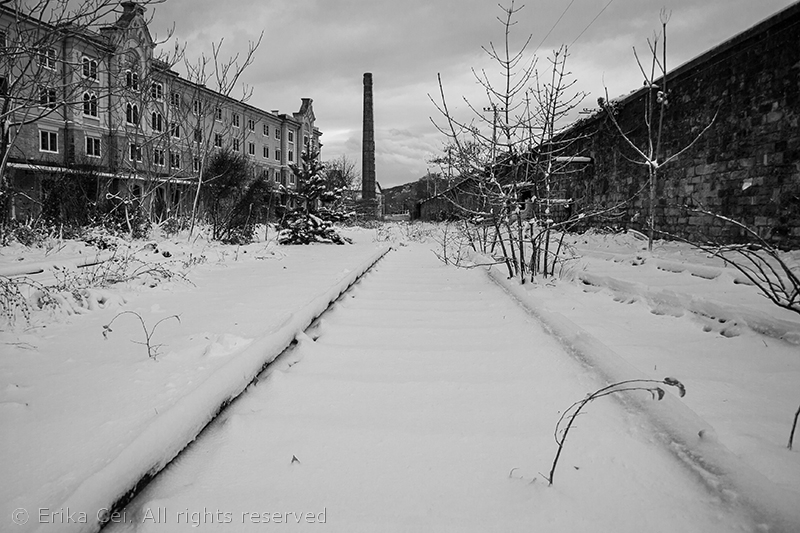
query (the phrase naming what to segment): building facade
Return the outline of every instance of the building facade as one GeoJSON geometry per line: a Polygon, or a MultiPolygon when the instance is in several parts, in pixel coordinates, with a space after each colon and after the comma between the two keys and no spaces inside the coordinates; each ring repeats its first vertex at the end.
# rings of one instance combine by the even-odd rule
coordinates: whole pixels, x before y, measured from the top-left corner
{"type": "Polygon", "coordinates": [[[124,1],[114,23],[98,26],[64,16],[55,25],[0,5],[0,46],[4,52],[0,65],[0,91],[3,132],[0,148],[6,212],[15,219],[34,218],[41,210],[41,199],[55,176],[68,181],[71,174],[96,177],[97,189],[87,194],[90,199],[110,198],[141,203],[156,220],[188,210],[197,185],[215,151],[224,150],[245,156],[255,176],[264,176],[287,193],[296,186],[290,165],[299,164],[302,151],[319,151],[321,133],[316,126],[312,100],[303,97],[299,111],[290,114],[266,111],[229,96],[230,90],[213,91],[198,71],[183,78],[171,68],[170,58],[156,56],[156,47],[147,26],[144,6],[134,1],[124,1]]]}

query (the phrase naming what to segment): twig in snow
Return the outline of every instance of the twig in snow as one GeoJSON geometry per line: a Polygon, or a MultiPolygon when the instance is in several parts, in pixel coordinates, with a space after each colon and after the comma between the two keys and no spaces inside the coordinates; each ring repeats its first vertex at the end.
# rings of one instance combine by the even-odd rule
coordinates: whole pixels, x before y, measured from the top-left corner
{"type": "Polygon", "coordinates": [[[140,322],[145,335],[145,342],[131,341],[135,343],[145,345],[147,349],[149,357],[155,360],[159,354],[159,350],[164,344],[152,344],[151,341],[155,331],[160,324],[165,321],[174,318],[180,323],[181,321],[179,315],[173,315],[163,318],[154,324],[152,328],[148,330],[145,322],[142,316],[138,313],[134,311],[124,311],[119,313],[107,324],[103,326],[103,335],[105,339],[108,339],[108,334],[113,331],[110,326],[119,317],[126,314],[131,314],[137,317],[140,322]]]}
{"type": "Polygon", "coordinates": [[[798,417],[800,417],[800,407],[798,407],[798,409],[794,416],[793,423],[789,439],[788,446],[787,446],[790,451],[792,451],[794,434],[797,426],[798,421],[798,417]]]}

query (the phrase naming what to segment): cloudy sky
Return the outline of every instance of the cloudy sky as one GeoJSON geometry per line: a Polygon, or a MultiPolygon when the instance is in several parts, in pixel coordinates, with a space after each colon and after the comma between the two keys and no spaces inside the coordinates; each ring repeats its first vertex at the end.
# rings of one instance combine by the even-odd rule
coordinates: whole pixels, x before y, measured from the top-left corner
{"type": "MultiPolygon", "coordinates": [[[[495,0],[167,0],[148,11],[153,18],[150,31],[162,38],[174,23],[174,37],[187,45],[187,56],[196,57],[210,49],[210,44],[224,38],[223,55],[227,57],[246,51],[249,42],[265,32],[254,63],[246,72],[245,81],[254,90],[250,103],[265,110],[298,111],[301,97],[312,97],[318,126],[323,132],[323,160],[345,155],[361,169],[362,73],[373,72],[377,179],[384,188],[412,181],[437,168],[428,162],[443,147],[443,138],[430,121],[437,113],[427,95],[438,95],[437,73],[441,74],[450,103],[466,96],[479,107],[488,104],[470,70],[485,68],[490,75],[497,71],[481,47],[493,42],[502,45],[503,27],[495,17],[503,15],[495,0]]],[[[591,108],[607,86],[610,97],[621,95],[641,85],[642,79],[630,48],[646,51],[646,40],[660,27],[659,14],[662,6],[673,12],[668,27],[668,67],[676,67],[795,2],[787,0],[516,0],[516,6],[524,5],[512,34],[512,49],[532,34],[530,52],[536,51],[541,69],[545,69],[545,55],[562,44],[570,45],[569,69],[578,81],[575,87],[589,93],[584,105],[591,108]]]]}

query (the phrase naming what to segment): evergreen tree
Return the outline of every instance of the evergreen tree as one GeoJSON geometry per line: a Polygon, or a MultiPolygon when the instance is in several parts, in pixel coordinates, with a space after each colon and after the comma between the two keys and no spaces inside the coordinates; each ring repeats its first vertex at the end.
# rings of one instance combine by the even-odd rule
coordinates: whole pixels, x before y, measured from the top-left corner
{"type": "Polygon", "coordinates": [[[325,166],[319,159],[319,154],[316,150],[302,153],[300,166],[294,165],[290,167],[296,178],[296,188],[293,194],[298,207],[284,217],[278,237],[278,242],[282,244],[308,244],[312,242],[321,242],[343,244],[350,241],[339,235],[333,226],[333,218],[341,219],[324,205],[338,205],[344,190],[331,181],[325,170],[325,166]]]}

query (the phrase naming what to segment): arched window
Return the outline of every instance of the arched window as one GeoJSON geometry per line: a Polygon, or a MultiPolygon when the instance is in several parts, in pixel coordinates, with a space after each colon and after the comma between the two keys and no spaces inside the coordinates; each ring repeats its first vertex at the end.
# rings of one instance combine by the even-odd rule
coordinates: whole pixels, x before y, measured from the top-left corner
{"type": "Polygon", "coordinates": [[[128,124],[138,124],[139,120],[139,112],[137,104],[132,104],[128,103],[126,106],[126,120],[128,124]]]}
{"type": "Polygon", "coordinates": [[[96,81],[98,77],[98,63],[95,59],[88,57],[82,57],[82,71],[83,77],[92,80],[96,81]]]}
{"type": "Polygon", "coordinates": [[[83,95],[83,114],[87,116],[98,117],[98,108],[97,99],[96,95],[92,92],[85,92],[83,95]]]}
{"type": "Polygon", "coordinates": [[[162,115],[157,112],[153,112],[151,116],[151,126],[154,131],[159,132],[163,132],[164,128],[164,119],[162,115]]]}
{"type": "Polygon", "coordinates": [[[139,90],[139,79],[138,72],[130,69],[126,71],[126,87],[132,90],[139,90]]]}

